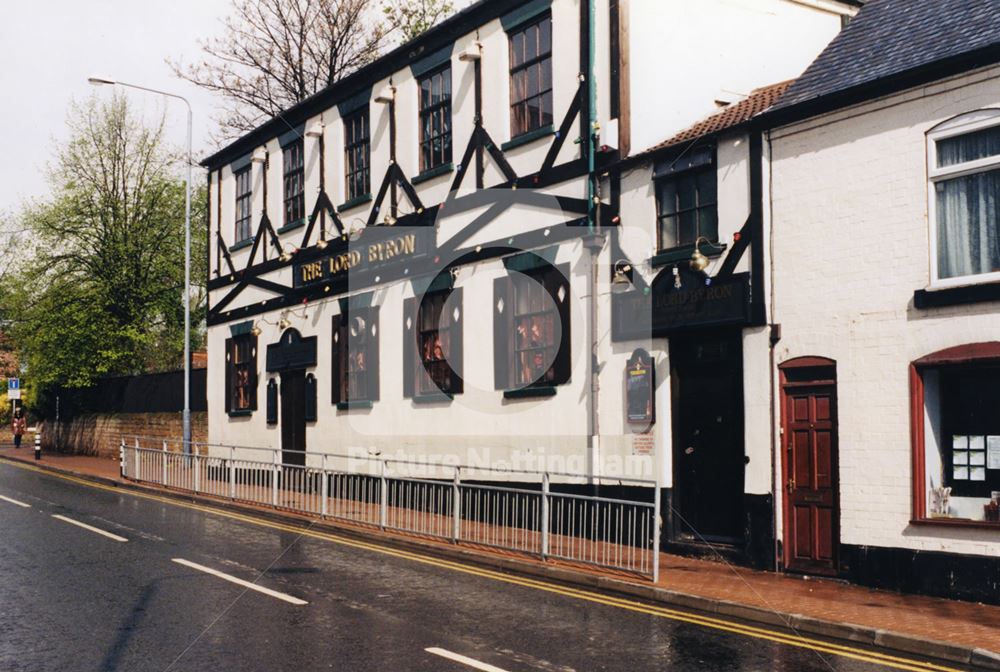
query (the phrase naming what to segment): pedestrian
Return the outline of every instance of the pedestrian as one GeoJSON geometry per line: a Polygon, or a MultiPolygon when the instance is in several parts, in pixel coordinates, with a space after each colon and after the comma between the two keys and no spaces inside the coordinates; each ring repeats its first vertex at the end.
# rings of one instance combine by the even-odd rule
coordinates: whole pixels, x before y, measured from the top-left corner
{"type": "Polygon", "coordinates": [[[22,437],[26,430],[27,426],[26,420],[22,408],[19,407],[15,409],[12,421],[12,428],[15,448],[20,448],[22,437]]]}

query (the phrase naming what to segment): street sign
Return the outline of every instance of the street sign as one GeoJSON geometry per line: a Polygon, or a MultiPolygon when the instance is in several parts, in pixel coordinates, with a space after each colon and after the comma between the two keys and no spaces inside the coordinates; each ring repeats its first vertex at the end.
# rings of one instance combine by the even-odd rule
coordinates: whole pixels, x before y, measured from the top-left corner
{"type": "Polygon", "coordinates": [[[18,378],[8,378],[8,388],[7,395],[9,400],[16,400],[21,398],[20,379],[18,378]]]}

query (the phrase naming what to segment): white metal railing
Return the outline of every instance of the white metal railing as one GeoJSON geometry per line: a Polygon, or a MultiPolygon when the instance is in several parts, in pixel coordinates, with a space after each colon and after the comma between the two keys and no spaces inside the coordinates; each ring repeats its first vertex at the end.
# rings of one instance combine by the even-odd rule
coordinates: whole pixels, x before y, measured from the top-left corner
{"type": "Polygon", "coordinates": [[[614,477],[615,485],[638,486],[651,502],[566,493],[552,479],[586,482],[581,474],[498,469],[378,458],[334,453],[306,453],[272,449],[192,443],[187,451],[179,440],[131,436],[120,439],[121,475],[132,480],[418,535],[616,569],[658,579],[660,497],[654,481],[614,477]],[[416,467],[434,475],[411,476],[416,467]],[[516,477],[519,487],[508,485],[516,477]]]}

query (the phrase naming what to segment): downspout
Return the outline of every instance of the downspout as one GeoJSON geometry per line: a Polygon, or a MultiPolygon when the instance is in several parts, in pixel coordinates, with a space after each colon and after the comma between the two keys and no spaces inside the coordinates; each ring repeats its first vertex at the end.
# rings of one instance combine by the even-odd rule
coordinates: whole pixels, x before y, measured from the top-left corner
{"type": "Polygon", "coordinates": [[[584,132],[581,144],[586,154],[587,162],[587,231],[585,246],[590,254],[588,269],[589,296],[588,301],[588,328],[590,339],[590,374],[588,452],[588,470],[595,495],[597,494],[600,451],[599,401],[600,385],[598,314],[598,260],[605,241],[599,220],[600,215],[596,165],[596,150],[599,134],[597,117],[595,70],[596,16],[595,0],[587,0],[581,4],[581,23],[586,24],[585,58],[581,58],[582,65],[585,65],[584,78],[586,89],[584,132]]]}
{"type": "Polygon", "coordinates": [[[774,571],[778,574],[781,570],[782,552],[780,546],[781,542],[778,535],[778,519],[779,495],[783,499],[783,492],[776,477],[778,461],[778,451],[783,450],[783,441],[775,439],[778,429],[775,405],[776,401],[776,365],[775,348],[780,338],[780,328],[775,319],[775,290],[773,185],[773,149],[770,129],[766,130],[768,154],[767,158],[768,170],[768,223],[769,299],[769,398],[771,457],[771,467],[770,480],[773,493],[772,506],[772,527],[774,571]]]}

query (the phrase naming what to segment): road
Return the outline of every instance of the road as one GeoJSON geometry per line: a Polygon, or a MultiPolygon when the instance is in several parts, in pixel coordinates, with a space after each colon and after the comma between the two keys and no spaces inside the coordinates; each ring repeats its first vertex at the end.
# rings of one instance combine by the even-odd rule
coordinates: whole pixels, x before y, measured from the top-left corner
{"type": "Polygon", "coordinates": [[[844,672],[897,669],[954,669],[892,659],[872,660],[880,654],[852,648],[834,649],[816,639],[789,644],[782,635],[639,602],[503,574],[262,520],[78,481],[0,462],[0,671],[58,670],[284,670],[554,672],[612,670],[844,672]]]}

